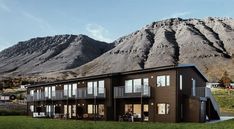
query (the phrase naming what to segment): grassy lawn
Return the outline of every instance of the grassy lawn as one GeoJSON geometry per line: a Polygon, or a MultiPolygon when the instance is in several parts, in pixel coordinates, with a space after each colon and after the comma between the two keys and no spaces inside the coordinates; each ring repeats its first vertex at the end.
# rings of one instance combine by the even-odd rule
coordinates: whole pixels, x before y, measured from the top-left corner
{"type": "Polygon", "coordinates": [[[234,127],[234,120],[224,121],[226,122],[212,123],[178,123],[174,124],[168,123],[139,123],[119,122],[103,122],[105,121],[100,122],[86,121],[66,120],[62,120],[42,119],[37,119],[29,117],[23,116],[0,116],[0,129],[95,129],[146,129],[222,129],[220,128],[229,129],[233,129],[234,127]]]}
{"type": "Polygon", "coordinates": [[[223,114],[226,113],[224,114],[229,114],[234,115],[234,89],[230,90],[231,89],[223,89],[215,88],[217,89],[212,89],[212,93],[219,105],[221,110],[220,110],[223,114]]]}

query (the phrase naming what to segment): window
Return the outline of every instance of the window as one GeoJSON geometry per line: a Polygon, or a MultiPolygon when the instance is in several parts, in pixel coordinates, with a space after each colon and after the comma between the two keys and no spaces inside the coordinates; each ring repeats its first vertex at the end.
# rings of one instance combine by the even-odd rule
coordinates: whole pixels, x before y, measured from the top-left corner
{"type": "Polygon", "coordinates": [[[34,90],[30,90],[30,96],[34,96],[34,90]]]}
{"type": "Polygon", "coordinates": [[[164,76],[157,76],[157,87],[171,86],[170,85],[170,77],[168,74],[167,76],[163,75],[164,76]]]}
{"type": "Polygon", "coordinates": [[[132,80],[126,80],[125,83],[125,93],[132,93],[132,88],[133,84],[132,86],[132,80]]]}
{"type": "Polygon", "coordinates": [[[77,84],[75,84],[77,83],[73,84],[72,93],[72,95],[76,96],[77,94],[77,84]]]}
{"type": "Polygon", "coordinates": [[[93,94],[93,87],[92,83],[94,82],[88,82],[87,87],[88,92],[87,90],[88,94],[93,94]]]}
{"type": "Polygon", "coordinates": [[[104,105],[103,104],[99,104],[98,109],[99,116],[100,115],[104,115],[104,105]]]}
{"type": "Polygon", "coordinates": [[[67,115],[67,105],[64,105],[64,115],[67,115]]]}
{"type": "Polygon", "coordinates": [[[89,104],[88,107],[88,114],[93,114],[93,105],[89,104]]]}
{"type": "Polygon", "coordinates": [[[41,94],[41,90],[37,90],[37,99],[40,99],[41,94]]]}
{"type": "Polygon", "coordinates": [[[143,91],[143,95],[148,95],[149,93],[149,79],[148,78],[144,78],[143,81],[144,90],[143,91]]]}
{"type": "Polygon", "coordinates": [[[45,97],[48,97],[48,87],[45,87],[45,97]]]}
{"type": "Polygon", "coordinates": [[[181,91],[183,87],[182,86],[182,75],[180,75],[180,89],[181,91]]]}
{"type": "Polygon", "coordinates": [[[87,86],[88,94],[94,94],[96,96],[99,94],[104,94],[104,88],[105,90],[104,86],[105,88],[104,84],[104,80],[99,80],[101,81],[88,82],[87,86]]]}
{"type": "Polygon", "coordinates": [[[125,104],[125,113],[128,113],[132,114],[133,112],[133,105],[131,104],[125,104]]]}
{"type": "Polygon", "coordinates": [[[160,103],[161,104],[157,104],[158,110],[158,114],[162,115],[163,114],[169,114],[169,112],[170,104],[160,103]]]}
{"type": "Polygon", "coordinates": [[[94,91],[94,96],[97,96],[97,81],[96,81],[94,82],[93,83],[93,91],[94,89],[93,93],[94,91]]]}
{"type": "Polygon", "coordinates": [[[72,108],[72,116],[76,116],[76,105],[73,105],[72,108]]]}
{"type": "Polygon", "coordinates": [[[34,105],[30,105],[30,111],[33,112],[34,112],[34,105]]]}
{"type": "Polygon", "coordinates": [[[192,96],[196,96],[196,80],[192,78],[192,96]]]}
{"type": "Polygon", "coordinates": [[[52,97],[55,97],[56,95],[56,91],[55,86],[52,86],[52,97]]]}
{"type": "Polygon", "coordinates": [[[68,94],[70,98],[72,95],[72,84],[69,84],[68,87],[68,94]]]}
{"type": "Polygon", "coordinates": [[[141,79],[135,79],[133,80],[134,88],[134,93],[141,92],[141,87],[142,83],[141,85],[141,79]]]}
{"type": "Polygon", "coordinates": [[[102,80],[97,83],[99,83],[98,86],[99,84],[98,91],[99,94],[104,94],[104,80],[102,80]]]}
{"type": "Polygon", "coordinates": [[[141,118],[141,104],[134,104],[133,107],[133,111],[134,115],[137,115],[134,117],[141,118]]]}
{"type": "Polygon", "coordinates": [[[67,96],[68,94],[68,85],[64,85],[64,96],[67,96]]]}

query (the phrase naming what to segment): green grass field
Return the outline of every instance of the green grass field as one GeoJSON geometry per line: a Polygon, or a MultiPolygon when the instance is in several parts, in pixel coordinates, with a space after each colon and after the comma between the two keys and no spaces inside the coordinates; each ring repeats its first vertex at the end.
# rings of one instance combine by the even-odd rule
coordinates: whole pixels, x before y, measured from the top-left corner
{"type": "Polygon", "coordinates": [[[234,120],[224,121],[225,122],[211,123],[140,123],[120,122],[111,122],[99,121],[95,123],[94,121],[85,121],[67,120],[63,120],[43,119],[39,119],[23,116],[0,116],[0,129],[222,129],[220,128],[227,129],[233,129],[234,127],[234,120]]]}
{"type": "Polygon", "coordinates": [[[218,103],[220,107],[221,114],[226,115],[230,115],[234,116],[234,89],[230,90],[231,89],[227,89],[215,88],[217,89],[212,89],[212,93],[218,103]]]}

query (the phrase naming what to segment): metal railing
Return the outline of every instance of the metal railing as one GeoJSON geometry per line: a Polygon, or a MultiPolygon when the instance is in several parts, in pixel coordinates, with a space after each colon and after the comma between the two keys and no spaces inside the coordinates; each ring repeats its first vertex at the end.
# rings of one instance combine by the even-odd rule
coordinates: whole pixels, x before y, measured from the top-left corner
{"type": "Polygon", "coordinates": [[[92,93],[93,94],[88,94],[87,89],[88,88],[78,88],[77,90],[73,91],[63,90],[51,91],[51,93],[46,92],[48,93],[43,92],[39,93],[35,93],[32,95],[28,94],[27,96],[27,100],[28,102],[37,101],[55,100],[59,100],[76,99],[94,99],[94,98],[98,99],[105,98],[106,96],[106,91],[104,88],[104,93],[99,93],[98,90],[96,94],[92,93]]]}
{"type": "MultiPolygon", "coordinates": [[[[218,114],[220,114],[219,106],[217,102],[213,96],[210,88],[206,87],[196,87],[195,90],[195,96],[200,97],[204,97],[209,98],[218,114]]],[[[192,92],[193,94],[193,91],[192,92]]]]}
{"type": "Polygon", "coordinates": [[[133,87],[131,91],[128,90],[126,86],[122,86],[114,87],[114,98],[137,98],[144,97],[142,98],[150,97],[150,86],[142,86],[144,85],[140,86],[133,87]]]}

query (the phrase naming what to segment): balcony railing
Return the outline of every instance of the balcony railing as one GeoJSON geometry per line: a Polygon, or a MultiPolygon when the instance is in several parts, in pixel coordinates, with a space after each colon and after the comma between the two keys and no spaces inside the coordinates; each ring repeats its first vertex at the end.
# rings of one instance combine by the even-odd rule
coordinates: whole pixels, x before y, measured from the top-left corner
{"type": "Polygon", "coordinates": [[[47,92],[48,93],[43,92],[39,93],[35,93],[32,95],[28,94],[27,96],[27,100],[28,102],[33,101],[38,101],[55,100],[59,100],[76,99],[95,99],[93,98],[101,99],[106,97],[106,92],[104,88],[104,93],[101,93],[97,92],[94,96],[94,93],[90,94],[88,94],[87,89],[88,88],[78,88],[74,93],[74,91],[70,91],[70,92],[67,90],[52,91],[51,93],[47,92]]]}
{"type": "Polygon", "coordinates": [[[119,87],[114,87],[114,98],[141,98],[141,97],[145,98],[150,97],[150,86],[136,86],[139,87],[134,89],[134,86],[133,89],[129,91],[130,90],[126,88],[128,87],[122,86],[117,86],[119,87]]]}

